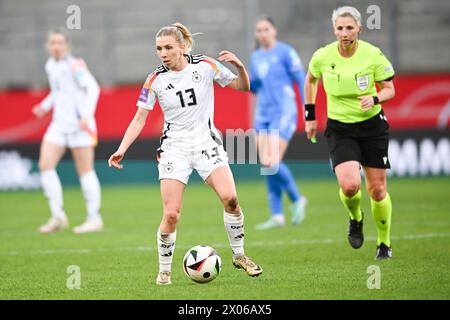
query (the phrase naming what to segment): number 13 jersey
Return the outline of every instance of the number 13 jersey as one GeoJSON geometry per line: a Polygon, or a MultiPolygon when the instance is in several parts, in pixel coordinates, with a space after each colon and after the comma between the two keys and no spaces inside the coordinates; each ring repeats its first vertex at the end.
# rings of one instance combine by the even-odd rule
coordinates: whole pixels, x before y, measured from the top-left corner
{"type": "Polygon", "coordinates": [[[213,124],[214,108],[214,80],[223,87],[227,86],[233,79],[238,78],[231,71],[212,58],[202,55],[185,55],[188,62],[187,66],[181,71],[171,71],[164,65],[159,67],[147,77],[137,102],[137,106],[145,109],[152,110],[157,99],[164,115],[164,126],[161,139],[160,151],[176,149],[178,151],[197,151],[206,149],[222,143],[219,133],[213,124]]]}

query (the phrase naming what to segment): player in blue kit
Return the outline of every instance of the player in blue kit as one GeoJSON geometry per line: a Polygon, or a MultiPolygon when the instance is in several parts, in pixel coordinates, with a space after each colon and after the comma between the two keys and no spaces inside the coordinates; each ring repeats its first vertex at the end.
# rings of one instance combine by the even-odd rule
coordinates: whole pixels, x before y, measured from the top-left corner
{"type": "Polygon", "coordinates": [[[304,218],[307,199],[299,192],[294,178],[289,168],[282,160],[287,149],[289,142],[296,130],[297,124],[297,105],[295,97],[294,82],[298,84],[302,98],[304,85],[305,73],[299,56],[294,48],[282,42],[277,41],[277,31],[272,19],[268,17],[262,17],[256,23],[255,34],[259,47],[251,56],[251,91],[257,95],[257,102],[254,120],[254,126],[257,133],[257,145],[258,153],[262,166],[268,169],[267,180],[268,194],[271,216],[269,220],[255,227],[262,230],[285,226],[285,218],[283,210],[282,198],[285,191],[292,203],[291,207],[292,215],[292,225],[299,225],[304,218]]]}

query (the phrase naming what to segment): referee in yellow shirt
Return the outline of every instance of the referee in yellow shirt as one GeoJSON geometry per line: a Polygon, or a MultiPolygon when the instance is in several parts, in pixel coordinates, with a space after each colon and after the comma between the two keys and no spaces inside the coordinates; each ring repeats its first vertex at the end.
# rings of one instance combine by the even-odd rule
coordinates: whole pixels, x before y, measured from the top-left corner
{"type": "Polygon", "coordinates": [[[333,28],[337,41],[319,49],[312,55],[305,83],[305,129],[308,139],[315,139],[317,124],[315,117],[315,103],[318,86],[318,79],[322,78],[327,98],[327,107],[328,119],[325,134],[328,144],[332,165],[337,177],[340,188],[339,192],[340,198],[350,216],[348,239],[351,246],[356,249],[361,247],[364,241],[363,230],[363,214],[360,207],[361,197],[361,185],[360,166],[364,169],[367,190],[370,197],[372,213],[376,224],[378,237],[377,242],[376,259],[388,259],[392,257],[390,238],[390,232],[392,205],[387,189],[387,178],[386,169],[391,168],[388,158],[389,126],[380,104],[393,98],[395,94],[393,81],[394,73],[392,65],[378,48],[358,38],[362,30],[361,16],[356,8],[345,6],[334,10],[332,17],[333,28]],[[376,82],[380,88],[377,93],[376,82]]]}

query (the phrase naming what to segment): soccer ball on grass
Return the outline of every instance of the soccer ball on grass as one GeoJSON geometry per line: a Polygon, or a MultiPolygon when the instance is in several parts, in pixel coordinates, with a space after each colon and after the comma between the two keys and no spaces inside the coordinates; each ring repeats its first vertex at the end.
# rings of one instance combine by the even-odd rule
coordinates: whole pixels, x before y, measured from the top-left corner
{"type": "Polygon", "coordinates": [[[216,250],[209,246],[203,245],[197,245],[188,250],[184,257],[183,262],[183,269],[186,275],[192,280],[199,283],[205,283],[209,282],[213,280],[219,275],[221,268],[221,259],[216,250]]]}

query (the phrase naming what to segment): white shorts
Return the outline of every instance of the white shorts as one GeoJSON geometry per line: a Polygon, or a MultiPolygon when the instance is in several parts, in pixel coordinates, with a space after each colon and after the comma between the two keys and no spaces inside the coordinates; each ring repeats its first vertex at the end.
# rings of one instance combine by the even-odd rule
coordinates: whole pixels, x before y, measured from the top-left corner
{"type": "Polygon", "coordinates": [[[216,168],[223,166],[228,166],[228,156],[222,145],[218,146],[201,151],[194,151],[186,152],[174,150],[165,150],[162,152],[158,153],[158,163],[159,179],[171,179],[178,180],[186,185],[194,168],[197,171],[201,178],[205,181],[216,168]]]}
{"type": "Polygon", "coordinates": [[[60,146],[71,148],[84,147],[97,146],[97,134],[96,130],[90,130],[90,132],[81,129],[73,132],[64,132],[54,124],[50,124],[43,138],[44,141],[50,142],[60,146]]]}

